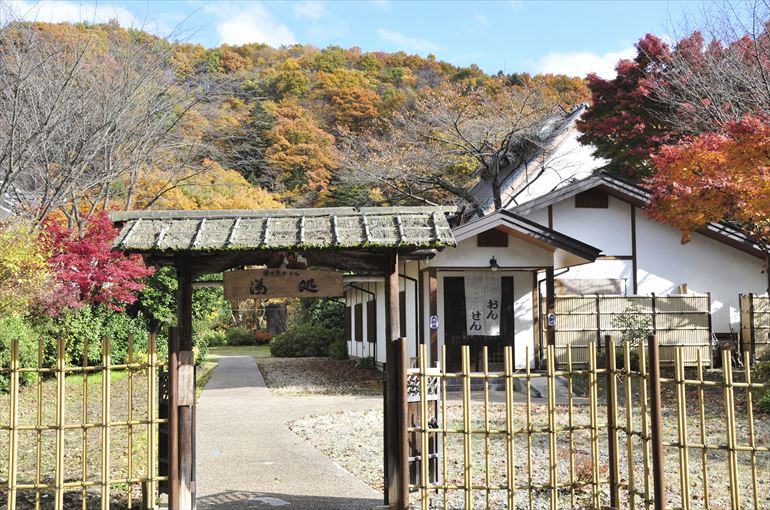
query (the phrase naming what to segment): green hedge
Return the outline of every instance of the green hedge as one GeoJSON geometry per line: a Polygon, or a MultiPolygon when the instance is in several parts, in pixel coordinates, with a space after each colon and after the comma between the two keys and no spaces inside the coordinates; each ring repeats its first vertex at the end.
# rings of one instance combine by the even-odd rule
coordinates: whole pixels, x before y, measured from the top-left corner
{"type": "MultiPolygon", "coordinates": [[[[28,368],[37,366],[37,336],[31,326],[19,317],[15,316],[0,317],[0,367],[11,368],[11,343],[13,339],[19,339],[19,349],[20,367],[28,368]]],[[[9,375],[3,373],[0,377],[0,394],[9,391],[10,380],[9,375]]],[[[21,384],[28,384],[34,380],[34,373],[22,372],[19,377],[21,384]]]]}
{"type": "Polygon", "coordinates": [[[330,349],[334,342],[343,337],[344,332],[336,328],[328,328],[311,323],[292,324],[285,332],[274,337],[270,343],[271,354],[276,357],[324,357],[330,355],[330,349]]]}

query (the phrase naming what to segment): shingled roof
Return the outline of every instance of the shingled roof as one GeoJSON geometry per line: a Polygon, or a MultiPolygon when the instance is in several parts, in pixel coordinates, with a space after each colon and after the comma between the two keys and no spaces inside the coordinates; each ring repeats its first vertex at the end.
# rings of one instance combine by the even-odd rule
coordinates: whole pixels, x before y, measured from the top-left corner
{"type": "Polygon", "coordinates": [[[382,208],[337,208],[197,211],[142,211],[111,213],[110,218],[121,230],[113,245],[116,250],[141,253],[186,252],[213,252],[247,250],[308,249],[375,247],[396,247],[425,248],[456,245],[446,214],[456,212],[455,208],[425,207],[386,207],[382,208]]]}

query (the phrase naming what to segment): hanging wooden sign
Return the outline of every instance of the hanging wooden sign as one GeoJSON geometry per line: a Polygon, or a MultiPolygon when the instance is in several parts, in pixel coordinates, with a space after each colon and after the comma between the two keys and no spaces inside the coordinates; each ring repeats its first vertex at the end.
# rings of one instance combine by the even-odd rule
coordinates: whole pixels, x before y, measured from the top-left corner
{"type": "Polygon", "coordinates": [[[294,269],[266,268],[268,269],[232,271],[225,272],[223,276],[224,284],[224,297],[229,300],[262,299],[283,297],[287,298],[300,297],[344,297],[342,273],[331,271],[300,270],[294,269]]]}

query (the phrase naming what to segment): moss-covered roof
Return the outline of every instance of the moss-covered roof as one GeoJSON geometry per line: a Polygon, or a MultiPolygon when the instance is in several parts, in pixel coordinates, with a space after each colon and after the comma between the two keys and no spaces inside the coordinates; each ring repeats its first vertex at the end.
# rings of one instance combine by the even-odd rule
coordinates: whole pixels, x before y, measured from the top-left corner
{"type": "Polygon", "coordinates": [[[427,207],[386,207],[382,208],[335,208],[301,209],[192,211],[136,211],[110,214],[111,219],[121,230],[114,243],[114,248],[123,251],[146,253],[179,251],[200,252],[250,250],[341,248],[372,247],[406,247],[423,248],[456,245],[446,214],[455,212],[455,208],[427,207]]]}

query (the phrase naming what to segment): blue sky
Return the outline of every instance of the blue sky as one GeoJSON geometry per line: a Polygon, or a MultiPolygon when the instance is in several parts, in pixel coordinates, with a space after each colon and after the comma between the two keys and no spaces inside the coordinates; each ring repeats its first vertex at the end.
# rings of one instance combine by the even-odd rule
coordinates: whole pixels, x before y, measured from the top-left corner
{"type": "Polygon", "coordinates": [[[387,0],[334,2],[330,1],[212,1],[208,2],[185,0],[155,2],[141,1],[45,1],[18,0],[9,2],[16,16],[43,21],[105,21],[116,18],[125,26],[143,27],[156,34],[211,46],[227,43],[264,42],[273,45],[304,43],[324,47],[332,44],[347,47],[357,46],[366,51],[403,51],[424,55],[429,53],[457,65],[477,64],[487,72],[555,72],[582,76],[590,70],[609,77],[617,59],[634,55],[633,43],[648,32],[666,36],[685,15],[693,16],[700,12],[700,4],[692,1],[658,0],[636,1],[563,1],[537,2],[524,0],[461,2],[414,2],[387,0]]]}

